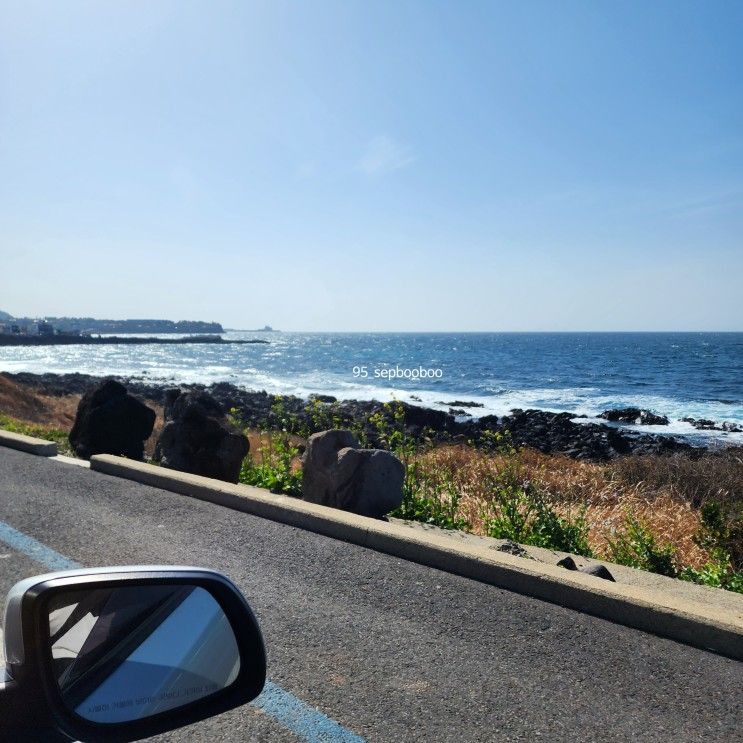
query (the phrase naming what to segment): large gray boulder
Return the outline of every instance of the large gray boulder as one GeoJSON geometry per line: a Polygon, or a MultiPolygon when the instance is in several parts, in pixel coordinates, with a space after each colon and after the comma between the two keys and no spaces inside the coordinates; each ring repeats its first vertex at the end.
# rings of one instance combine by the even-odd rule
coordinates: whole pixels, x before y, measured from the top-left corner
{"type": "Polygon", "coordinates": [[[366,516],[380,518],[398,507],[402,501],[402,488],[404,477],[404,466],[392,453],[383,450],[361,449],[355,437],[350,431],[337,429],[320,432],[310,436],[303,458],[303,498],[307,501],[337,508],[366,516]]]}
{"type": "Polygon", "coordinates": [[[235,483],[238,479],[242,462],[249,451],[249,441],[241,431],[228,421],[221,406],[212,396],[205,392],[181,393],[176,389],[167,392],[165,407],[165,424],[156,446],[155,458],[164,466],[169,468],[235,483]]]}
{"type": "Polygon", "coordinates": [[[115,380],[106,380],[96,387],[86,392],[79,403],[74,423],[69,436],[69,440],[77,456],[88,459],[95,454],[112,454],[142,461],[144,452],[144,442],[151,435],[156,417],[156,412],[128,393],[125,386],[115,380]]]}

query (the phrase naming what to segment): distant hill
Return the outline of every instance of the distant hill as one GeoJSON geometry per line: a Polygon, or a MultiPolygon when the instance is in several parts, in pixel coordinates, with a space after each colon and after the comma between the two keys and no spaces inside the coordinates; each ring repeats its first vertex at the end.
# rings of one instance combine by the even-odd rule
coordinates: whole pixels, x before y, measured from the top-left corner
{"type": "Polygon", "coordinates": [[[136,319],[114,320],[87,318],[64,318],[46,318],[55,328],[63,331],[68,330],[76,330],[102,333],[224,333],[221,323],[200,321],[175,321],[156,319],[136,319]]]}
{"type": "MultiPolygon", "coordinates": [[[[131,319],[119,320],[99,319],[88,317],[46,317],[45,320],[53,326],[55,330],[64,332],[75,331],[79,332],[132,334],[137,333],[175,333],[196,334],[223,333],[224,329],[221,324],[216,322],[194,321],[185,320],[175,321],[156,319],[131,319]]],[[[34,322],[34,318],[15,318],[19,324],[30,324],[34,322]]],[[[6,313],[0,311],[0,322],[15,319],[6,313]]]]}

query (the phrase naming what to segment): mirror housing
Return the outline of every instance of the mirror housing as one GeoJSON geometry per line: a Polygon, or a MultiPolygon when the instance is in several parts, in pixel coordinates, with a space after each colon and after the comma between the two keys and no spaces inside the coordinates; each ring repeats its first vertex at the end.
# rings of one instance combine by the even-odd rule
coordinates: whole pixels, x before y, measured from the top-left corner
{"type": "MultiPolygon", "coordinates": [[[[94,743],[98,741],[132,741],[165,732],[212,716],[249,702],[261,692],[265,681],[266,659],[262,637],[257,621],[241,593],[229,579],[217,572],[191,567],[139,566],[72,570],[38,576],[24,580],[15,585],[8,594],[5,617],[6,681],[0,684],[0,697],[12,694],[14,715],[28,709],[27,727],[54,729],[75,740],[94,743]],[[65,596],[91,596],[122,588],[121,596],[141,596],[146,588],[151,594],[157,586],[165,593],[187,594],[197,591],[219,609],[220,621],[226,619],[234,637],[230,639],[232,653],[237,646],[239,661],[223,688],[215,684],[205,695],[193,695],[181,704],[134,719],[111,722],[96,721],[94,715],[87,719],[72,708],[61,691],[52,656],[52,638],[50,632],[50,607],[56,607],[65,596]]],[[[184,625],[186,618],[166,611],[165,616],[184,625]]],[[[114,670],[122,666],[121,655],[113,666],[114,670]]],[[[141,688],[131,688],[132,695],[142,692],[141,688]]]]}

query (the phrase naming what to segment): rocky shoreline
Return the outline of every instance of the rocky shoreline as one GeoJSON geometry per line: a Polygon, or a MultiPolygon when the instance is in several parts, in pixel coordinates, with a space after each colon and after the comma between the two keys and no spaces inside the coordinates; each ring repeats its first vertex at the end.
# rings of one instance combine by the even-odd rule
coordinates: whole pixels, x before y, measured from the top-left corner
{"type": "MultiPolygon", "coordinates": [[[[634,423],[640,420],[651,420],[647,412],[634,408],[618,411],[608,411],[603,416],[615,425],[581,421],[572,412],[556,413],[539,410],[514,410],[505,417],[487,416],[463,420],[453,413],[401,402],[407,434],[419,441],[426,439],[439,443],[472,441],[477,445],[488,446],[493,433],[508,431],[514,444],[533,448],[545,453],[560,453],[576,459],[603,461],[630,454],[669,454],[673,453],[700,454],[707,450],[665,434],[642,433],[619,427],[622,422],[634,423]]],[[[250,391],[222,381],[208,386],[197,384],[179,385],[183,391],[206,390],[228,410],[235,408],[244,422],[251,428],[285,428],[313,432],[331,427],[362,427],[372,445],[381,446],[378,429],[368,419],[377,413],[389,419],[391,412],[379,401],[349,400],[338,401],[329,396],[317,395],[307,400],[292,396],[282,396],[277,406],[277,397],[262,391],[250,391]]],[[[40,374],[3,372],[9,379],[47,395],[79,395],[101,382],[103,377],[80,374],[40,374]]],[[[113,377],[125,385],[132,394],[162,405],[166,402],[167,393],[174,385],[148,382],[140,378],[113,377]]]]}

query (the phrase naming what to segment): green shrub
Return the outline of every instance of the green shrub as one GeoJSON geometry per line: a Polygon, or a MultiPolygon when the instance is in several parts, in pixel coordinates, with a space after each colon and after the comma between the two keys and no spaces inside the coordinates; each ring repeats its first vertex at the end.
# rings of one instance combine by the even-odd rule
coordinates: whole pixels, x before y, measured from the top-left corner
{"type": "Polygon", "coordinates": [[[451,530],[467,530],[468,525],[465,519],[457,515],[461,496],[450,478],[436,478],[424,472],[418,462],[409,462],[406,468],[403,486],[403,499],[400,507],[390,514],[395,517],[424,523],[451,530]]]}
{"type": "Polygon", "coordinates": [[[724,558],[714,558],[704,566],[701,570],[693,568],[687,566],[680,571],[678,577],[684,580],[708,586],[721,588],[734,592],[743,593],[743,571],[734,571],[731,567],[729,561],[724,558]]]}
{"type": "Polygon", "coordinates": [[[414,439],[407,434],[405,422],[405,412],[404,405],[398,400],[384,403],[381,410],[370,415],[368,421],[376,433],[377,445],[394,453],[404,464],[408,463],[418,448],[414,439]]]}
{"type": "Polygon", "coordinates": [[[302,434],[308,436],[313,433],[325,430],[343,428],[343,421],[336,403],[324,403],[317,399],[313,399],[304,407],[310,418],[310,424],[303,427],[307,430],[302,434]]]}
{"type": "MultiPolygon", "coordinates": [[[[261,443],[257,452],[251,451],[243,460],[238,480],[241,483],[267,489],[275,493],[281,493],[301,498],[302,490],[302,472],[294,467],[294,460],[299,454],[299,449],[290,442],[287,430],[263,432],[260,439],[261,443]]],[[[231,407],[228,417],[232,423],[247,434],[247,429],[237,409],[231,407]]],[[[277,396],[271,411],[281,420],[288,422],[284,415],[283,401],[277,396]]]]}
{"type": "MultiPolygon", "coordinates": [[[[485,432],[486,445],[503,456],[503,466],[496,472],[488,472],[483,488],[488,494],[487,512],[481,515],[487,536],[589,556],[591,552],[588,542],[588,529],[583,508],[575,517],[559,515],[542,492],[524,478],[518,455],[508,432],[485,432]]],[[[450,529],[469,530],[470,524],[460,512],[461,485],[455,482],[452,471],[422,466],[420,462],[412,457],[411,443],[399,425],[399,414],[392,417],[392,423],[377,418],[374,423],[385,439],[396,444],[396,452],[406,463],[403,504],[392,515],[450,529]]]]}
{"type": "Polygon", "coordinates": [[[39,424],[26,423],[7,415],[0,414],[0,428],[8,431],[46,440],[57,442],[58,453],[67,456],[76,456],[70,444],[67,431],[39,424]]]}
{"type": "Polygon", "coordinates": [[[676,578],[678,572],[675,559],[675,549],[671,543],[659,543],[649,527],[628,512],[624,525],[624,530],[618,533],[615,538],[608,541],[610,559],[616,563],[676,578]]]}
{"type": "Polygon", "coordinates": [[[286,435],[276,432],[271,432],[267,443],[263,443],[258,450],[261,459],[258,464],[251,453],[243,460],[239,477],[239,482],[267,489],[275,493],[281,493],[301,498],[302,490],[302,473],[293,467],[294,459],[299,455],[299,449],[291,445],[286,435]]]}
{"type": "Polygon", "coordinates": [[[588,556],[593,555],[588,543],[588,527],[583,508],[575,517],[559,515],[543,494],[530,483],[525,481],[520,487],[507,482],[495,488],[490,506],[490,513],[485,515],[483,519],[487,535],[496,538],[507,539],[524,544],[588,556]]]}
{"type": "Polygon", "coordinates": [[[702,569],[695,569],[687,566],[680,571],[679,578],[705,585],[722,588],[743,594],[743,571],[734,565],[728,547],[736,537],[735,528],[740,529],[739,517],[736,523],[720,502],[712,500],[702,506],[700,514],[700,527],[694,541],[709,552],[711,559],[702,569]]]}
{"type": "Polygon", "coordinates": [[[479,442],[479,446],[487,451],[496,452],[508,457],[515,457],[517,453],[517,449],[513,444],[511,435],[509,430],[499,431],[493,431],[489,429],[485,429],[481,434],[479,442]]]}
{"type": "Polygon", "coordinates": [[[585,516],[585,508],[581,508],[577,515],[564,517],[559,515],[552,507],[541,498],[536,499],[537,507],[537,513],[532,525],[532,531],[527,543],[551,549],[591,557],[592,553],[588,543],[588,526],[585,516]]]}

